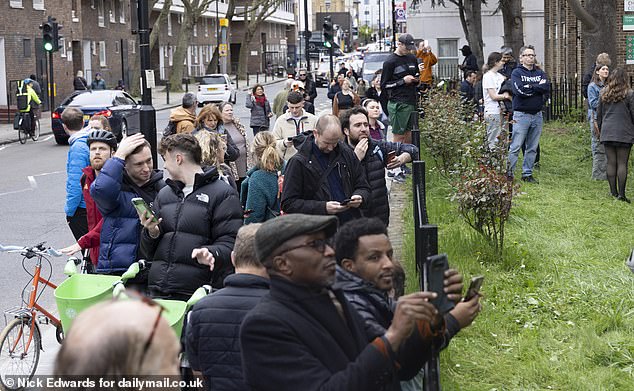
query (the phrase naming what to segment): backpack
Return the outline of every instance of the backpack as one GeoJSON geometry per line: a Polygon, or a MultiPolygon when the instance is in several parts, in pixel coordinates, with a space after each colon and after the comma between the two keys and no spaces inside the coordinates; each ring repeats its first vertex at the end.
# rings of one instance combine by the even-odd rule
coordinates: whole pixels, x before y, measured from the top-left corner
{"type": "Polygon", "coordinates": [[[172,135],[176,133],[176,128],[177,122],[172,121],[170,120],[167,125],[163,131],[163,137],[166,137],[172,135]]]}
{"type": "Polygon", "coordinates": [[[17,108],[19,111],[23,111],[27,110],[28,106],[28,95],[27,88],[24,84],[23,81],[19,81],[17,85],[16,97],[17,99],[17,108]]]}

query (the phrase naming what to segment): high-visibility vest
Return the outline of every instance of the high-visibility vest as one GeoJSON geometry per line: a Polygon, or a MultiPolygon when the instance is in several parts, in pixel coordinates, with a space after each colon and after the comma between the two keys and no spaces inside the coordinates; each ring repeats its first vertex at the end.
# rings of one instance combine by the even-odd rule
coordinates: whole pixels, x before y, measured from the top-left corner
{"type": "Polygon", "coordinates": [[[29,106],[28,91],[27,87],[21,79],[17,85],[17,90],[16,94],[17,102],[17,109],[22,112],[29,112],[29,106]]]}

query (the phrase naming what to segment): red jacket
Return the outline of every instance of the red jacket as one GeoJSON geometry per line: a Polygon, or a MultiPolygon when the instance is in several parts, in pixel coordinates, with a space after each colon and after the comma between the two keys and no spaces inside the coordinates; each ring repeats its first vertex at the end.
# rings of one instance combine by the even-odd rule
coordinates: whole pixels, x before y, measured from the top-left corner
{"type": "Polygon", "coordinates": [[[90,187],[96,176],[92,167],[88,166],[83,169],[83,174],[81,179],[82,187],[82,191],[86,206],[87,218],[89,232],[83,236],[78,241],[78,243],[82,249],[90,249],[90,260],[96,267],[98,260],[100,241],[100,237],[102,225],[102,216],[97,207],[95,202],[90,194],[90,187]]]}

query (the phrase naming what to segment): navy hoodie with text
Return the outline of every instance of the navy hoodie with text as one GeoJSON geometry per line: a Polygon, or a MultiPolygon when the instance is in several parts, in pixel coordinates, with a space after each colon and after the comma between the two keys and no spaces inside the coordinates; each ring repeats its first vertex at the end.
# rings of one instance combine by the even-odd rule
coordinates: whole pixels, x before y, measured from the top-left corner
{"type": "Polygon", "coordinates": [[[544,96],[549,94],[550,90],[550,84],[545,73],[536,67],[531,70],[527,69],[522,65],[520,65],[512,71],[511,77],[513,90],[513,110],[533,114],[540,112],[543,106],[544,100],[544,96]]]}

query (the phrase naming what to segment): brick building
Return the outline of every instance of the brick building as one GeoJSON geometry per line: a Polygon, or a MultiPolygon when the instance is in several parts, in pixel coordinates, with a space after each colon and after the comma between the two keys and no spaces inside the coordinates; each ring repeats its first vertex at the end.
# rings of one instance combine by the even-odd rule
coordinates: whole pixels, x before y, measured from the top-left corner
{"type": "MultiPolygon", "coordinates": [[[[56,89],[56,104],[73,91],[73,77],[81,70],[89,84],[97,72],[101,73],[109,88],[113,88],[119,79],[128,84],[138,66],[137,36],[131,33],[131,6],[137,3],[133,0],[10,0],[0,3],[0,109],[9,104],[15,104],[15,99],[11,97],[15,88],[15,81],[35,74],[44,88],[48,83],[48,56],[43,50],[39,25],[52,15],[62,27],[61,50],[53,54],[54,78],[56,89]]],[[[287,53],[294,53],[296,41],[295,0],[286,0],[266,22],[262,24],[249,49],[255,61],[249,61],[249,72],[261,71],[266,62],[286,66],[287,53]]],[[[184,76],[198,76],[204,74],[216,44],[217,19],[225,17],[227,8],[226,0],[220,0],[211,4],[194,28],[184,65],[185,69],[184,76]]],[[[172,59],[184,9],[181,1],[174,0],[165,26],[161,26],[159,42],[150,55],[158,84],[167,79],[173,65],[172,59]]],[[[238,53],[244,34],[243,23],[237,16],[231,23],[229,40],[231,53],[231,72],[237,69],[238,53]]],[[[163,4],[160,0],[150,15],[150,24],[158,17],[163,4]]]]}

